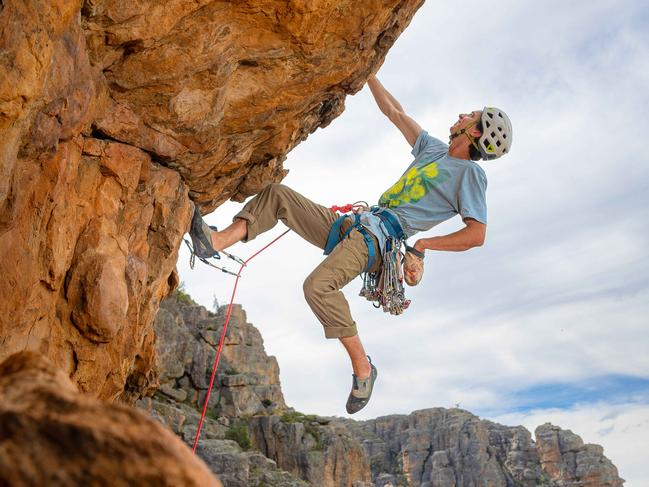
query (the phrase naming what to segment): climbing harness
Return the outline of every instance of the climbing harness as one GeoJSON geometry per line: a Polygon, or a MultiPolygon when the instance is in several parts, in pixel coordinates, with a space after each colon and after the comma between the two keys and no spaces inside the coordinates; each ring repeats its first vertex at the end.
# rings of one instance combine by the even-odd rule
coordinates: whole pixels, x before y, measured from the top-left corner
{"type": "MultiPolygon", "coordinates": [[[[209,265],[228,273],[236,276],[236,278],[227,312],[216,355],[211,376],[204,403],[200,420],[198,426],[193,445],[192,450],[195,454],[201,430],[206,413],[211,391],[213,387],[217,369],[226,335],[228,325],[230,318],[238,282],[243,270],[252,259],[276,242],[290,231],[290,229],[281,234],[244,261],[222,251],[225,255],[235,260],[241,264],[239,270],[236,274],[232,272],[206,262],[209,265]]],[[[198,257],[201,261],[205,262],[205,260],[198,257]]]]}
{"type": "Polygon", "coordinates": [[[352,205],[332,206],[331,210],[344,212],[332,225],[323,254],[329,255],[338,243],[344,240],[354,228],[362,234],[368,250],[368,263],[362,275],[363,283],[359,296],[363,297],[372,302],[375,308],[382,308],[384,312],[388,312],[393,315],[400,315],[412,302],[406,298],[403,283],[404,279],[402,264],[404,255],[401,251],[401,246],[406,244],[406,237],[396,217],[383,207],[377,206],[370,207],[364,202],[358,202],[352,205]],[[369,231],[360,223],[361,213],[368,211],[379,217],[388,233],[382,257],[382,265],[378,271],[370,272],[374,265],[376,258],[376,253],[373,240],[369,231]],[[341,226],[347,218],[352,218],[352,224],[341,234],[341,226]]]}

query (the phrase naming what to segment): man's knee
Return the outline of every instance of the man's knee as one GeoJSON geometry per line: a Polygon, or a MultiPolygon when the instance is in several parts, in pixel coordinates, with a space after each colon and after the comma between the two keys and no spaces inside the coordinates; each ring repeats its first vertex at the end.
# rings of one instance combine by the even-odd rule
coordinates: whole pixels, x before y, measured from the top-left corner
{"type": "Polygon", "coordinates": [[[303,281],[303,291],[305,299],[311,305],[316,295],[315,281],[312,275],[310,275],[303,281]]]}
{"type": "Polygon", "coordinates": [[[270,183],[262,190],[274,196],[280,197],[285,195],[293,191],[289,187],[284,185],[280,183],[270,183]]]}
{"type": "Polygon", "coordinates": [[[303,284],[303,288],[304,296],[306,300],[311,306],[318,302],[324,295],[328,290],[329,286],[315,275],[311,273],[305,280],[303,284]]]}

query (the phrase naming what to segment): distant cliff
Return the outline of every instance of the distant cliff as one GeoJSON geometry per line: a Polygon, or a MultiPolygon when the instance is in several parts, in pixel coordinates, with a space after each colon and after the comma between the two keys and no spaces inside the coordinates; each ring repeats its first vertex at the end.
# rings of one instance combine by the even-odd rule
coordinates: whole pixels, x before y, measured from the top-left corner
{"type": "MultiPolygon", "coordinates": [[[[525,428],[504,426],[483,420],[464,410],[436,408],[416,411],[408,415],[387,416],[367,421],[303,414],[285,406],[279,382],[279,368],[275,358],[266,356],[259,331],[248,323],[240,306],[235,305],[198,452],[226,487],[263,486],[295,486],[299,485],[365,487],[413,486],[430,487],[615,487],[623,485],[616,468],[604,455],[601,446],[586,444],[574,433],[549,424],[539,426],[535,432],[536,442],[525,428]]],[[[188,443],[193,441],[215,353],[214,347],[223,325],[225,307],[215,314],[195,304],[182,292],[163,302],[155,322],[157,361],[160,388],[153,398],[143,400],[138,403],[188,443]]]]}

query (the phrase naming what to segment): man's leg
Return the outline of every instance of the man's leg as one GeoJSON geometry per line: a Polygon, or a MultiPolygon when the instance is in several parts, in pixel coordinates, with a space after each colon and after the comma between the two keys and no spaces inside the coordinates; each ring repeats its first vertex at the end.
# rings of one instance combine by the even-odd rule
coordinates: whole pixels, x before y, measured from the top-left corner
{"type": "Polygon", "coordinates": [[[232,224],[223,230],[211,234],[212,244],[215,250],[222,250],[239,241],[246,242],[253,239],[258,235],[274,227],[279,220],[306,240],[320,248],[324,248],[331,226],[338,216],[328,208],[315,203],[288,187],[280,184],[270,184],[250,201],[244,207],[234,218],[232,224]]]}
{"type": "MultiPolygon", "coordinates": [[[[367,247],[362,235],[354,229],[348,237],[339,243],[332,252],[306,279],[303,286],[305,297],[312,310],[324,328],[325,336],[330,339],[337,338],[341,341],[350,358],[355,375],[361,379],[369,377],[371,369],[369,362],[350,311],[349,305],[341,290],[347,284],[365,270],[368,259],[367,247]]],[[[371,271],[376,271],[380,266],[381,262],[379,258],[371,271]]],[[[378,242],[374,239],[374,244],[378,249],[378,242]]]]}
{"type": "Polygon", "coordinates": [[[343,337],[339,338],[340,342],[342,343],[350,357],[354,374],[361,379],[365,379],[370,376],[371,368],[363,346],[358,334],[350,337],[343,337]]]}
{"type": "MultiPolygon", "coordinates": [[[[325,328],[325,337],[339,339],[349,355],[355,375],[366,383],[372,369],[360,340],[347,303],[340,289],[361,273],[365,269],[368,259],[368,250],[362,235],[354,229],[307,278],[304,284],[304,293],[308,303],[325,328]]],[[[326,207],[314,203],[288,187],[278,184],[271,184],[250,201],[233,219],[233,223],[221,232],[212,232],[211,238],[215,250],[221,250],[239,241],[245,242],[270,229],[280,220],[306,240],[320,248],[324,248],[331,226],[338,216],[326,207]]],[[[381,263],[378,258],[372,271],[377,271],[381,263]]],[[[378,250],[378,242],[374,239],[374,247],[378,250]]],[[[343,224],[343,231],[348,226],[343,224]]]]}
{"type": "Polygon", "coordinates": [[[219,251],[223,250],[238,242],[246,239],[247,235],[247,221],[242,219],[237,219],[222,231],[212,231],[211,238],[212,245],[214,250],[219,251]]]}

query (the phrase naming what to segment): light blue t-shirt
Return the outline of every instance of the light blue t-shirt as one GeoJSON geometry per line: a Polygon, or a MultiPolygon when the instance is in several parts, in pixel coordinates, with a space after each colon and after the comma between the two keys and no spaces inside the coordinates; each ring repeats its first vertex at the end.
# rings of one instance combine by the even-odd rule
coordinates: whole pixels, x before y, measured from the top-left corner
{"type": "MultiPolygon", "coordinates": [[[[430,135],[424,130],[419,135],[411,152],[415,158],[399,180],[380,197],[379,205],[388,208],[396,215],[406,235],[410,237],[418,232],[425,231],[459,214],[463,218],[472,218],[482,223],[487,224],[486,190],[487,184],[486,175],[481,167],[473,161],[456,158],[448,155],[448,145],[430,135]]],[[[378,238],[382,251],[388,234],[378,217],[368,212],[361,214],[361,223],[378,238]]]]}

